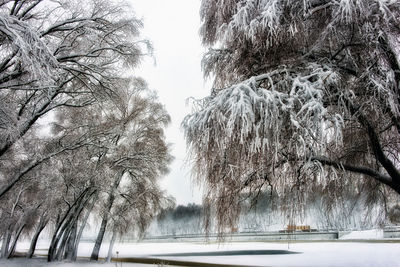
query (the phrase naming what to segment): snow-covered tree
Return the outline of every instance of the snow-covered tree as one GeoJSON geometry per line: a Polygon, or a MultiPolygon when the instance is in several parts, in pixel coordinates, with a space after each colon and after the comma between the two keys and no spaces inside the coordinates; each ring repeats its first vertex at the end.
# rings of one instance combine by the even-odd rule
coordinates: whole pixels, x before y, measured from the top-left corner
{"type": "Polygon", "coordinates": [[[0,1],[0,216],[0,234],[3,238],[3,256],[12,255],[16,242],[21,234],[34,233],[28,257],[32,256],[38,236],[46,225],[51,226],[52,237],[48,252],[48,260],[75,259],[80,238],[90,214],[100,219],[104,225],[96,246],[100,247],[105,231],[122,233],[132,229],[121,226],[125,220],[142,231],[161,206],[166,194],[159,188],[158,179],[167,172],[171,157],[163,132],[170,119],[155,93],[150,91],[143,79],[129,76],[145,55],[151,52],[151,45],[140,37],[141,21],[136,19],[132,10],[123,1],[93,0],[88,1],[16,0],[0,1]],[[47,119],[52,126],[48,133],[39,132],[41,124],[47,119]]]}
{"type": "Polygon", "coordinates": [[[144,97],[139,94],[132,94],[132,90],[120,90],[119,96],[104,116],[104,123],[116,134],[98,162],[107,166],[109,173],[108,178],[103,180],[103,192],[105,196],[100,215],[101,223],[98,235],[91,256],[91,260],[97,260],[101,245],[107,229],[112,233],[125,232],[135,227],[143,233],[151,219],[161,207],[165,199],[165,193],[159,188],[158,179],[168,171],[168,165],[172,159],[164,135],[164,127],[169,123],[170,119],[164,108],[158,101],[157,97],[151,94],[144,97]],[[129,222],[130,226],[121,227],[124,221],[129,222]],[[108,225],[113,221],[112,230],[108,225]]]}
{"type": "Polygon", "coordinates": [[[339,200],[347,196],[345,188],[370,194],[373,201],[392,196],[397,199],[400,192],[399,150],[400,134],[400,56],[399,50],[400,30],[400,2],[388,0],[308,0],[300,1],[278,0],[202,0],[200,15],[202,20],[201,33],[203,44],[209,48],[202,61],[204,76],[214,78],[214,87],[209,97],[194,102],[193,112],[184,119],[183,126],[196,177],[206,185],[205,200],[217,207],[219,224],[223,226],[236,224],[240,212],[239,199],[242,192],[252,192],[270,187],[275,190],[298,210],[307,205],[309,193],[323,191],[330,200],[339,200]],[[382,191],[385,185],[392,189],[382,191]]]}
{"type": "MultiPolygon", "coordinates": [[[[10,159],[10,150],[37,124],[38,120],[50,112],[61,107],[82,108],[113,94],[114,86],[119,86],[125,70],[130,70],[138,65],[143,56],[152,51],[149,42],[140,38],[141,21],[135,18],[131,9],[122,1],[91,0],[87,1],[59,1],[37,0],[33,1],[7,0],[0,3],[0,155],[1,159],[10,159]]],[[[0,189],[0,196],[10,189],[6,184],[0,189]]]]}
{"type": "MultiPolygon", "coordinates": [[[[168,146],[164,137],[164,128],[168,123],[170,118],[154,93],[147,90],[142,80],[135,80],[126,88],[116,88],[114,95],[107,100],[79,109],[62,108],[57,112],[52,132],[54,136],[46,138],[51,151],[60,147],[62,152],[58,153],[32,170],[0,200],[0,233],[3,237],[3,257],[11,256],[19,236],[33,234],[28,258],[34,253],[37,239],[46,225],[51,226],[50,231],[52,235],[48,253],[48,261],[67,259],[75,260],[80,239],[85,228],[90,214],[99,219],[100,229],[94,252],[97,256],[104,237],[109,234],[115,236],[134,231],[143,232],[150,221],[167,200],[165,193],[159,188],[158,179],[168,171],[168,165],[171,159],[168,146]],[[62,150],[63,146],[75,143],[83,144],[71,149],[62,150]]],[[[27,155],[34,153],[42,153],[40,149],[34,149],[36,143],[33,138],[25,140],[29,143],[23,146],[27,155]]],[[[12,166],[6,170],[12,172],[17,166],[12,166]]],[[[22,160],[21,165],[27,163],[22,160]]]]}

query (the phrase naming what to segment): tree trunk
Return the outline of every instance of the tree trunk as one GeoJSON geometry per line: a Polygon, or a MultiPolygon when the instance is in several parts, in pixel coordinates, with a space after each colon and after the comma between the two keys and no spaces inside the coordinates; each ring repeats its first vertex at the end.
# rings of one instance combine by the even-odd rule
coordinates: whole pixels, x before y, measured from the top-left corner
{"type": "Polygon", "coordinates": [[[51,243],[49,247],[48,254],[48,261],[52,261],[56,259],[56,258],[60,258],[62,254],[61,251],[64,250],[65,243],[65,239],[70,235],[70,230],[72,229],[72,225],[78,218],[80,214],[87,202],[96,191],[97,190],[93,190],[90,194],[90,188],[86,188],[81,194],[71,207],[69,208],[67,212],[61,220],[56,229],[53,235],[51,243]]]}
{"type": "Polygon", "coordinates": [[[13,241],[9,251],[7,255],[7,258],[11,258],[11,257],[13,254],[15,250],[17,242],[20,236],[20,235],[25,227],[26,225],[27,224],[23,224],[18,230],[13,241]]]}
{"type": "Polygon", "coordinates": [[[68,218],[71,216],[72,216],[70,212],[72,208],[71,206],[67,211],[63,218],[60,220],[54,233],[52,237],[50,245],[49,244],[48,256],[47,258],[49,262],[55,260],[56,256],[57,249],[58,243],[64,232],[66,225],[64,222],[70,219],[68,218]]]}
{"type": "Polygon", "coordinates": [[[83,231],[86,225],[87,221],[96,201],[98,198],[98,194],[96,194],[93,199],[90,205],[87,210],[87,211],[83,219],[78,233],[75,241],[73,255],[72,260],[75,261],[77,257],[78,247],[80,242],[81,236],[82,238],[83,231]]]}
{"type": "MultiPolygon", "coordinates": [[[[57,252],[55,254],[56,259],[59,260],[59,261],[64,259],[65,253],[67,253],[66,248],[68,241],[72,233],[74,226],[74,217],[73,215],[70,220],[66,223],[66,227],[63,232],[62,237],[60,240],[57,252]]],[[[75,215],[76,211],[74,211],[74,215],[75,215]]]]}
{"type": "Polygon", "coordinates": [[[107,205],[98,235],[95,242],[95,245],[92,252],[90,260],[98,260],[98,257],[100,249],[104,236],[108,220],[108,217],[115,199],[115,191],[118,187],[123,175],[123,173],[124,172],[116,174],[118,175],[116,180],[115,180],[108,199],[107,205]]]}
{"type": "Polygon", "coordinates": [[[98,260],[98,256],[105,232],[108,220],[108,216],[106,213],[103,218],[99,232],[97,237],[95,243],[91,256],[90,260],[98,260]]]}
{"type": "Polygon", "coordinates": [[[48,222],[48,221],[43,218],[46,217],[42,215],[41,219],[40,220],[39,224],[33,237],[31,241],[30,247],[28,252],[27,254],[27,258],[32,258],[35,251],[37,242],[40,235],[43,230],[46,226],[48,222]]]}
{"type": "Polygon", "coordinates": [[[77,219],[73,224],[70,235],[69,235],[64,256],[64,259],[71,260],[72,262],[74,254],[75,242],[77,234],[77,219]]]}
{"type": "Polygon", "coordinates": [[[10,240],[11,240],[11,236],[10,225],[9,227],[6,231],[2,244],[1,253],[1,258],[6,258],[8,252],[10,240]]]}
{"type": "Polygon", "coordinates": [[[73,233],[75,227],[75,232],[73,237],[72,237],[74,242],[73,245],[75,243],[76,233],[77,222],[81,213],[86,205],[87,203],[95,192],[94,190],[92,193],[89,193],[81,199],[80,203],[76,205],[75,209],[72,210],[72,215],[68,221],[65,224],[64,230],[59,234],[63,237],[60,240],[57,253],[56,252],[55,256],[57,260],[62,260],[65,255],[66,251],[67,248],[66,248],[68,241],[73,233]]]}
{"type": "Polygon", "coordinates": [[[112,254],[113,247],[116,239],[117,234],[114,228],[111,240],[109,246],[108,253],[106,261],[109,262],[111,262],[112,254]]]}

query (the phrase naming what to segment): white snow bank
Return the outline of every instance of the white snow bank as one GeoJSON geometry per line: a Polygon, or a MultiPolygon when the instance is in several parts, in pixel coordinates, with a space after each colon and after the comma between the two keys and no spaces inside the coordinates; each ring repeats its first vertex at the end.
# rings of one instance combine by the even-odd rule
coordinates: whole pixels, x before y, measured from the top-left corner
{"type": "Polygon", "coordinates": [[[383,239],[383,230],[381,229],[374,229],[370,230],[358,231],[353,231],[340,237],[340,239],[348,240],[351,239],[383,239]]]}
{"type": "MultiPolygon", "coordinates": [[[[240,242],[219,244],[215,243],[208,244],[192,243],[123,243],[115,244],[113,254],[119,253],[119,257],[144,257],[157,258],[165,260],[172,260],[211,263],[234,265],[269,266],[333,266],[337,267],[358,266],[400,266],[400,243],[395,241],[384,243],[371,240],[370,242],[366,241],[360,242],[337,242],[240,242]],[[235,254],[231,256],[227,255],[220,256],[208,255],[203,252],[228,251],[248,251],[248,254],[240,255],[235,254]],[[263,255],[261,254],[251,255],[251,251],[264,251],[279,250],[288,250],[292,252],[296,252],[299,254],[278,254],[274,255],[270,254],[263,255]],[[186,256],[177,256],[176,253],[191,253],[186,256]]],[[[35,265],[30,261],[22,262],[23,264],[6,265],[8,261],[0,261],[0,266],[10,267],[25,266],[30,266],[37,267],[41,266],[60,267],[85,266],[102,267],[115,267],[115,264],[96,264],[88,262],[70,263],[50,263],[49,265],[44,261],[40,262],[44,265],[35,265]]],[[[93,245],[89,243],[80,243],[78,256],[89,256],[93,245]]],[[[100,252],[100,256],[105,256],[107,248],[105,243],[100,252]]],[[[132,265],[124,262],[123,266],[127,267],[138,266],[147,266],[145,265],[132,265]]],[[[365,237],[366,233],[361,234],[365,237]]]]}

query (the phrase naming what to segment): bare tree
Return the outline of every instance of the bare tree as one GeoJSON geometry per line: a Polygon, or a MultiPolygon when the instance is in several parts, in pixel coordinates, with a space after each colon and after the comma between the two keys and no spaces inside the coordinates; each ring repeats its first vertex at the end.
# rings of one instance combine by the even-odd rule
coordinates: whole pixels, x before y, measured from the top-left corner
{"type": "Polygon", "coordinates": [[[318,190],[327,194],[331,201],[339,200],[352,190],[363,190],[372,194],[371,202],[400,193],[399,151],[400,131],[400,100],[399,95],[400,69],[398,45],[400,34],[398,19],[400,12],[400,2],[379,0],[351,1],[312,0],[300,1],[275,0],[271,1],[219,1],[203,0],[200,13],[202,20],[201,33],[203,44],[209,48],[203,59],[202,65],[205,77],[214,77],[214,87],[210,96],[195,103],[194,111],[183,122],[186,138],[194,164],[194,173],[199,180],[204,182],[206,190],[205,200],[217,207],[220,230],[225,226],[236,224],[240,210],[240,193],[273,188],[293,206],[295,211],[302,211],[307,204],[309,194],[318,190]],[[385,185],[392,189],[379,194],[385,185]]]}

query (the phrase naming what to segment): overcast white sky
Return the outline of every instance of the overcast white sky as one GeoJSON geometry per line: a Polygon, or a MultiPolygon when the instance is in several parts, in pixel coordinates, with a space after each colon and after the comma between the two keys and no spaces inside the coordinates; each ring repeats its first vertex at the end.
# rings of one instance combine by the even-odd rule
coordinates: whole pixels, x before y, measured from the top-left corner
{"type": "Polygon", "coordinates": [[[174,162],[170,165],[171,170],[170,174],[162,180],[161,185],[168,193],[176,198],[177,204],[201,203],[201,193],[199,187],[192,184],[190,176],[190,168],[185,164],[186,154],[185,140],[180,125],[185,115],[190,112],[190,108],[186,104],[186,99],[190,97],[201,98],[207,95],[210,89],[203,79],[200,63],[204,49],[201,45],[198,33],[200,24],[199,14],[200,0],[129,0],[138,18],[143,18],[144,24],[143,35],[152,41],[155,49],[156,65],[150,58],[137,70],[137,74],[143,77],[148,83],[150,88],[157,91],[161,102],[165,105],[172,119],[172,123],[167,130],[166,136],[168,142],[172,143],[172,153],[175,158],[174,162]]]}

